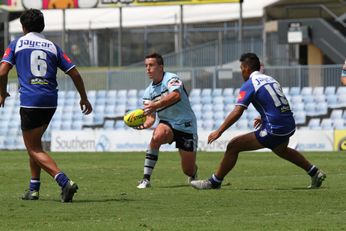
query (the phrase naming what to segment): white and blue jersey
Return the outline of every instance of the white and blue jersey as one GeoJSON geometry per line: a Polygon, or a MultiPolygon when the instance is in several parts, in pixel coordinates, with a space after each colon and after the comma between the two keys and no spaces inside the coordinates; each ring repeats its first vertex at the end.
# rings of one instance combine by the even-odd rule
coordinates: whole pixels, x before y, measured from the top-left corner
{"type": "Polygon", "coordinates": [[[182,82],[176,74],[165,72],[162,81],[159,83],[155,84],[152,82],[145,90],[143,98],[144,101],[157,101],[169,93],[178,90],[180,93],[180,100],[173,104],[163,108],[157,109],[157,114],[159,119],[167,122],[171,125],[173,129],[187,133],[193,134],[197,134],[197,124],[195,115],[191,107],[188,97],[188,95],[184,87],[182,82]]]}
{"type": "Polygon", "coordinates": [[[240,105],[247,108],[250,103],[252,103],[261,116],[262,122],[262,129],[265,128],[267,132],[273,135],[281,136],[285,136],[290,134],[295,131],[295,123],[292,111],[291,110],[288,101],[282,91],[280,84],[273,78],[269,76],[262,74],[258,71],[254,71],[250,76],[248,80],[244,82],[240,89],[239,94],[236,105],[240,105]]]}
{"type": "Polygon", "coordinates": [[[57,85],[56,76],[58,67],[66,73],[75,66],[64,52],[56,45],[52,42],[48,40],[40,33],[31,32],[11,42],[5,52],[1,61],[2,62],[6,62],[16,67],[20,86],[19,90],[20,94],[20,106],[27,108],[55,108],[57,105],[57,85]]]}

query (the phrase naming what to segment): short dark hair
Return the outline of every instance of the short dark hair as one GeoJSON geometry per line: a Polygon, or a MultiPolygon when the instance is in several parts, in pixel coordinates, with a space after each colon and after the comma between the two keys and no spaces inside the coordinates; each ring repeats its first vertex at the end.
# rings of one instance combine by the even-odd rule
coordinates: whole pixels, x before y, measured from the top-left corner
{"type": "Polygon", "coordinates": [[[246,65],[253,71],[259,71],[260,69],[260,61],[256,54],[254,53],[243,53],[240,58],[240,62],[244,63],[246,65]]]}
{"type": "Polygon", "coordinates": [[[146,59],[151,58],[155,58],[158,64],[160,65],[164,65],[163,57],[159,54],[157,53],[153,53],[148,55],[144,58],[146,59]]]}
{"type": "Polygon", "coordinates": [[[30,32],[38,32],[38,33],[42,32],[45,26],[43,13],[39,10],[35,9],[28,9],[23,12],[20,17],[20,21],[23,27],[30,32]]]}

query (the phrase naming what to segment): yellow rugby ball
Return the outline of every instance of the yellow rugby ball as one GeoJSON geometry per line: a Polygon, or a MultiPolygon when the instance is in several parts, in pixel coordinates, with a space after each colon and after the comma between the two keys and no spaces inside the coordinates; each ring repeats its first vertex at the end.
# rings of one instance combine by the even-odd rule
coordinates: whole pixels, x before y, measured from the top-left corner
{"type": "Polygon", "coordinates": [[[136,127],[142,125],[146,121],[146,117],[144,114],[144,110],[140,109],[134,109],[136,110],[129,111],[129,112],[125,114],[123,119],[125,124],[130,127],[136,127]]]}

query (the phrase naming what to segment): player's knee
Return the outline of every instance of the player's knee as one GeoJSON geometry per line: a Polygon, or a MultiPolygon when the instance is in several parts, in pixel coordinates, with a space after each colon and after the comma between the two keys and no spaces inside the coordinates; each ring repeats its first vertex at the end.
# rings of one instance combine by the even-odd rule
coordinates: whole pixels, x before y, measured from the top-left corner
{"type": "Polygon", "coordinates": [[[226,154],[233,155],[231,154],[236,154],[240,152],[239,142],[237,141],[240,141],[236,138],[233,138],[227,145],[226,150],[226,154]]]}
{"type": "Polygon", "coordinates": [[[151,140],[151,146],[157,148],[159,148],[163,143],[163,137],[159,135],[154,135],[151,140]]]}
{"type": "Polygon", "coordinates": [[[234,147],[236,146],[236,140],[234,138],[227,144],[226,151],[228,153],[230,153],[233,149],[234,151],[234,147]]]}

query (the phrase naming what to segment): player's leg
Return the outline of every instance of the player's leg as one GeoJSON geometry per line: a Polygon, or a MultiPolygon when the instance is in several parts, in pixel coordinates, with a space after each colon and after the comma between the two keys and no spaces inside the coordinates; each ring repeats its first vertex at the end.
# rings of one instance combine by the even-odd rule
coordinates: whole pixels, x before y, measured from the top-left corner
{"type": "Polygon", "coordinates": [[[198,169],[196,163],[196,152],[194,151],[187,151],[180,149],[179,150],[179,151],[181,159],[181,166],[184,173],[184,174],[188,176],[188,183],[189,183],[194,180],[197,180],[197,171],[198,169]]]}
{"type": "Polygon", "coordinates": [[[246,151],[256,150],[264,147],[257,139],[253,132],[238,136],[232,139],[228,144],[222,160],[217,169],[215,173],[207,180],[202,180],[190,182],[192,186],[197,189],[213,189],[220,188],[222,182],[224,177],[231,171],[236,164],[238,158],[239,152],[246,151]]]}
{"type": "Polygon", "coordinates": [[[60,170],[53,159],[43,150],[41,140],[43,132],[41,131],[43,131],[42,127],[32,129],[23,131],[23,137],[25,145],[31,160],[30,163],[31,170],[34,176],[38,174],[36,173],[39,168],[42,168],[49,174],[53,177],[58,174],[60,170]]]}
{"type": "MultiPolygon", "coordinates": [[[[61,172],[56,163],[43,149],[41,140],[44,133],[53,115],[54,115],[55,109],[42,109],[20,108],[21,121],[21,125],[24,142],[28,153],[30,157],[30,166],[33,178],[39,176],[41,167],[43,169],[57,181],[62,190],[62,201],[67,202],[71,201],[74,194],[77,190],[78,186],[74,182],[70,181],[68,177],[62,172],[61,172]]],[[[25,199],[31,199],[29,198],[22,198],[25,199]]]]}
{"type": "Polygon", "coordinates": [[[290,162],[303,169],[308,173],[311,178],[311,184],[308,188],[319,188],[326,177],[326,174],[322,171],[316,166],[312,164],[299,152],[294,149],[288,147],[288,141],[287,141],[272,149],[272,150],[275,154],[284,159],[290,162]]]}
{"type": "Polygon", "coordinates": [[[181,159],[181,166],[183,171],[188,177],[188,184],[192,181],[197,179],[196,153],[198,144],[198,135],[196,134],[191,133],[187,133],[172,129],[174,135],[174,139],[176,143],[176,148],[178,148],[181,159]]]}
{"type": "Polygon", "coordinates": [[[155,129],[152,136],[150,143],[146,152],[146,154],[144,164],[144,175],[137,188],[141,189],[150,187],[150,179],[154,168],[158,159],[159,149],[162,144],[170,143],[172,142],[174,137],[173,132],[170,126],[164,123],[159,123],[157,127],[155,129]]]}

